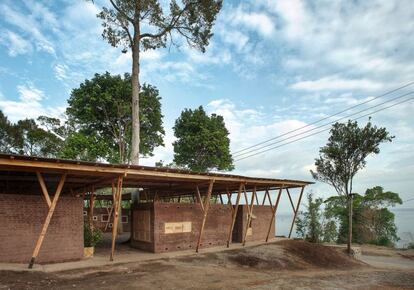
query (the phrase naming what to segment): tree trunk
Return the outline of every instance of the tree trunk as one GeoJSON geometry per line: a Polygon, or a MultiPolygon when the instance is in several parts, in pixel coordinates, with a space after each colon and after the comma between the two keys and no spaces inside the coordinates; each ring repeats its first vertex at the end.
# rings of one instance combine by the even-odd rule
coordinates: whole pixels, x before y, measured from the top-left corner
{"type": "Polygon", "coordinates": [[[139,74],[139,70],[140,38],[140,29],[139,20],[137,20],[134,26],[134,34],[132,48],[132,74],[131,78],[132,92],[132,131],[131,154],[131,160],[133,165],[138,165],[139,163],[140,130],[139,105],[139,95],[140,89],[139,74]]]}
{"type": "Polygon", "coordinates": [[[349,194],[348,197],[348,234],[347,247],[347,251],[349,255],[351,255],[351,251],[352,235],[352,221],[353,209],[352,194],[349,194]]]}

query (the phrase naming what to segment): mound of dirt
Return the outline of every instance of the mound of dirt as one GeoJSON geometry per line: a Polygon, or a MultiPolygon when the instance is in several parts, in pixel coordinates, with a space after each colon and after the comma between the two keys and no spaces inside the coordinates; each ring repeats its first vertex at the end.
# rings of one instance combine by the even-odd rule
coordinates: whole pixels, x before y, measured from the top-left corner
{"type": "Polygon", "coordinates": [[[345,253],[333,247],[325,246],[318,244],[310,243],[305,241],[295,240],[286,240],[277,243],[278,245],[282,245],[285,251],[289,256],[293,256],[297,259],[302,261],[312,266],[323,268],[348,268],[358,267],[364,265],[363,263],[356,260],[350,257],[345,253]]]}

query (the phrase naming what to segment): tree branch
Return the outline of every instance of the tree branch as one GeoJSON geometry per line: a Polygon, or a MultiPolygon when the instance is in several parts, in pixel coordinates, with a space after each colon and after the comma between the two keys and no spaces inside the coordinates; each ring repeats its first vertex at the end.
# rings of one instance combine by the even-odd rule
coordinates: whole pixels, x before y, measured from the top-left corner
{"type": "Polygon", "coordinates": [[[132,24],[134,23],[134,20],[131,18],[123,11],[115,4],[113,0],[110,0],[110,2],[117,12],[121,14],[132,24]]]}

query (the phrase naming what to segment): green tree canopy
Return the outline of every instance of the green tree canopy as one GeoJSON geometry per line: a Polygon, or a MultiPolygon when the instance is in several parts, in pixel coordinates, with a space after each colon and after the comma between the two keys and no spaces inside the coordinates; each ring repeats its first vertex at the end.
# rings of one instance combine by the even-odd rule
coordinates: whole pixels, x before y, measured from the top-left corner
{"type": "MultiPolygon", "coordinates": [[[[87,159],[102,158],[112,162],[126,162],[130,160],[131,144],[131,134],[132,122],[130,97],[132,92],[130,75],[126,73],[123,77],[119,75],[112,75],[107,72],[103,74],[97,74],[90,80],[86,80],[77,88],[73,90],[68,101],[69,105],[67,109],[68,120],[73,132],[70,136],[64,155],[74,157],[76,150],[82,148],[79,158],[83,157],[87,159]],[[91,140],[96,140],[92,145],[91,140]],[[92,155],[85,157],[90,153],[92,155]]],[[[155,147],[163,145],[163,137],[165,133],[162,124],[161,104],[158,90],[153,86],[144,84],[140,97],[141,101],[140,114],[141,121],[140,125],[141,135],[141,154],[145,156],[151,155],[155,147]]]]}
{"type": "Polygon", "coordinates": [[[174,134],[177,139],[173,144],[174,148],[174,163],[179,166],[185,167],[191,170],[203,172],[211,170],[230,170],[234,169],[233,160],[230,151],[230,146],[229,133],[225,126],[223,117],[215,114],[208,116],[201,105],[197,110],[186,109],[182,112],[180,117],[176,120],[174,128],[174,134]]]}
{"type": "MultiPolygon", "coordinates": [[[[46,157],[56,157],[63,143],[62,139],[56,134],[40,127],[36,121],[32,119],[28,119],[20,120],[14,124],[8,121],[7,117],[0,111],[0,151],[4,153],[20,154],[22,155],[46,157]]],[[[48,123],[45,117],[40,117],[39,116],[38,122],[42,124],[48,123]],[[42,123],[39,121],[42,118],[44,118],[42,123]]]]}
{"type": "Polygon", "coordinates": [[[140,67],[140,50],[156,49],[162,47],[166,47],[167,43],[178,45],[172,37],[181,37],[185,39],[190,47],[194,47],[204,52],[212,35],[212,27],[217,15],[221,8],[222,0],[196,0],[168,1],[148,0],[144,1],[138,0],[110,0],[110,7],[103,7],[101,12],[96,15],[102,20],[103,31],[102,36],[114,47],[122,46],[123,52],[132,51],[132,75],[131,79],[132,87],[132,101],[130,100],[132,107],[131,160],[134,165],[139,163],[139,154],[146,153],[140,149],[140,127],[140,83],[139,79],[140,67]]]}
{"type": "MultiPolygon", "coordinates": [[[[354,212],[352,226],[352,241],[358,243],[372,243],[389,246],[398,240],[397,231],[394,221],[394,214],[388,208],[403,203],[397,192],[386,191],[380,186],[376,186],[366,190],[364,195],[356,194],[352,200],[354,212]]],[[[346,242],[349,229],[348,224],[348,214],[347,210],[344,206],[344,196],[334,196],[329,198],[325,202],[325,213],[327,218],[336,220],[340,224],[337,240],[340,243],[346,242]]]]}

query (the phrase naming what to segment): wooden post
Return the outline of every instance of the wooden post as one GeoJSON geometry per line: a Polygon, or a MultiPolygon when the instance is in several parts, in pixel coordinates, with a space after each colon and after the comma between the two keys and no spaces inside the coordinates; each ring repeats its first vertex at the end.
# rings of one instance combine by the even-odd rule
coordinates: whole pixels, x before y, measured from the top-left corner
{"type": "Polygon", "coordinates": [[[118,233],[118,229],[119,209],[121,204],[122,198],[122,187],[123,177],[119,176],[121,177],[118,177],[117,186],[115,194],[116,195],[114,199],[115,200],[114,209],[114,218],[112,230],[112,243],[111,250],[110,261],[113,261],[116,239],[118,233]]]}
{"type": "Polygon", "coordinates": [[[28,268],[31,269],[38,255],[44,239],[46,233],[52,217],[58,200],[64,185],[66,178],[67,173],[64,173],[61,178],[59,182],[54,196],[50,206],[44,223],[33,252],[28,268]]]}
{"type": "Polygon", "coordinates": [[[90,228],[93,228],[94,225],[93,224],[94,205],[95,196],[94,195],[94,187],[92,186],[89,198],[89,224],[90,228]]]}
{"type": "MultiPolygon", "coordinates": [[[[248,210],[248,217],[245,231],[243,241],[243,246],[245,246],[246,238],[247,238],[247,234],[249,227],[250,222],[251,222],[253,211],[254,202],[256,194],[256,187],[255,185],[252,193],[251,204],[249,209],[248,210]]],[[[244,217],[243,218],[244,220],[244,217]]]]}
{"type": "MultiPolygon", "coordinates": [[[[229,231],[227,243],[227,248],[229,248],[229,246],[232,240],[232,233],[234,228],[236,216],[237,216],[237,212],[238,210],[241,193],[243,186],[244,186],[243,183],[240,183],[240,184],[236,200],[236,204],[235,205],[234,210],[232,210],[232,222],[229,231]]],[[[232,204],[231,207],[233,208],[232,204]]]]}
{"type": "MultiPolygon", "coordinates": [[[[266,200],[267,195],[268,197],[269,191],[268,193],[268,188],[266,188],[264,196],[262,203],[262,205],[264,205],[266,200]]],[[[269,197],[269,201],[270,203],[270,199],[269,197]]]]}
{"type": "Polygon", "coordinates": [[[288,188],[286,188],[287,193],[292,207],[293,211],[295,211],[295,209],[291,196],[288,188]]]}
{"type": "MultiPolygon", "coordinates": [[[[198,253],[201,242],[205,224],[207,216],[210,203],[210,200],[212,192],[214,181],[214,179],[212,179],[209,184],[209,186],[206,199],[205,200],[205,204],[203,208],[203,218],[201,226],[198,240],[196,248],[196,252],[198,253]]],[[[198,190],[198,187],[197,188],[198,190]]]]}
{"type": "MultiPolygon", "coordinates": [[[[259,205],[258,196],[257,198],[257,193],[255,193],[256,204],[259,205]]],[[[255,192],[256,190],[256,185],[255,187],[255,192]]]]}
{"type": "Polygon", "coordinates": [[[48,206],[50,209],[51,203],[51,201],[49,196],[48,191],[43,178],[40,172],[38,171],[36,172],[38,180],[42,190],[43,195],[48,206]]]}
{"type": "Polygon", "coordinates": [[[301,190],[300,194],[296,208],[295,210],[294,208],[294,215],[291,226],[289,234],[289,238],[291,238],[291,234],[293,229],[294,224],[298,211],[302,197],[304,190],[304,185],[301,190]]]}
{"type": "MultiPolygon", "coordinates": [[[[268,242],[269,237],[272,225],[275,218],[276,211],[279,203],[283,187],[284,187],[283,183],[282,185],[279,190],[279,191],[275,205],[272,210],[272,215],[266,238],[266,242],[268,242]]],[[[270,194],[269,197],[270,199],[270,194]]],[[[276,224],[275,225],[276,227],[276,224]]]]}
{"type": "Polygon", "coordinates": [[[199,189],[198,185],[197,187],[196,185],[196,190],[198,201],[201,207],[203,214],[205,210],[204,211],[204,207],[203,203],[199,189]]]}
{"type": "Polygon", "coordinates": [[[223,199],[221,194],[219,194],[219,196],[221,204],[224,204],[223,199]]]}

